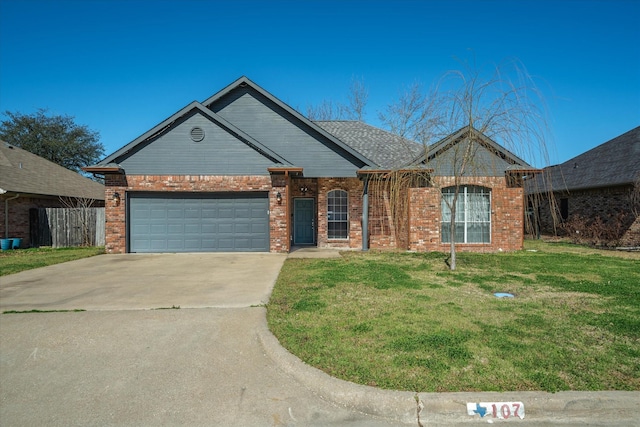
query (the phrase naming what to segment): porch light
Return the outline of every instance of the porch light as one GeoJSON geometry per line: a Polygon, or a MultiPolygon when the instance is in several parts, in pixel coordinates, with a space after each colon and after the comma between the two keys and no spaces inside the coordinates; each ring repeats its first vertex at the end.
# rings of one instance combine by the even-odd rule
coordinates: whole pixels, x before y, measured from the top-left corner
{"type": "Polygon", "coordinates": [[[117,192],[115,192],[112,197],[112,199],[116,205],[120,203],[120,194],[117,192]]]}
{"type": "Polygon", "coordinates": [[[302,186],[301,188],[300,186],[300,192],[302,192],[303,194],[307,194],[305,193],[309,190],[308,189],[306,186],[302,186]]]}
{"type": "Polygon", "coordinates": [[[282,202],[282,196],[280,192],[279,191],[276,195],[276,199],[279,204],[282,202]]]}

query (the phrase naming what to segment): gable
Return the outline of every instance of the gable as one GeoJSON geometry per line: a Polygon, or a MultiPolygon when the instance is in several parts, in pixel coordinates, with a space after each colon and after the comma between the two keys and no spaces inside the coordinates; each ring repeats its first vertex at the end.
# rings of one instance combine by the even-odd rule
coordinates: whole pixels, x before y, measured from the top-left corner
{"type": "Polygon", "coordinates": [[[463,128],[432,146],[427,155],[420,158],[419,162],[434,170],[433,175],[438,176],[454,176],[460,173],[465,156],[470,159],[465,166],[462,176],[504,176],[506,171],[516,168],[533,169],[530,165],[475,129],[467,129],[463,128]],[[470,154],[467,156],[468,150],[470,154]]]}
{"type": "Polygon", "coordinates": [[[229,130],[223,124],[202,113],[197,107],[180,117],[168,128],[136,145],[130,150],[110,161],[117,163],[129,174],[176,175],[268,175],[267,168],[273,166],[278,160],[263,153],[229,130]],[[199,128],[205,133],[202,141],[194,141],[191,136],[193,128],[199,128]]]}
{"type": "Polygon", "coordinates": [[[305,177],[355,177],[358,169],[373,163],[364,159],[356,152],[345,145],[341,146],[332,136],[305,119],[297,116],[278,102],[250,85],[246,84],[237,86],[218,98],[213,98],[207,107],[275,152],[279,153],[295,166],[303,168],[305,177]]]}

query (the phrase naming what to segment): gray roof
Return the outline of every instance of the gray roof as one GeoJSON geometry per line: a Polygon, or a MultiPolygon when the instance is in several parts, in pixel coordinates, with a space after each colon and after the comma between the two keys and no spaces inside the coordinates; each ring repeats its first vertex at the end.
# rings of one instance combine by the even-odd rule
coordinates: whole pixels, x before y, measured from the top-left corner
{"type": "Polygon", "coordinates": [[[7,192],[24,194],[54,196],[86,198],[97,200],[104,200],[104,186],[81,175],[27,151],[0,140],[0,189],[7,192]]]}
{"type": "Polygon", "coordinates": [[[365,153],[361,152],[338,138],[301,114],[243,75],[238,79],[201,103],[194,101],[189,104],[153,128],[102,160],[96,165],[90,167],[94,169],[105,167],[111,163],[117,163],[120,158],[125,155],[136,147],[160,133],[167,131],[180,118],[196,109],[209,118],[215,121],[249,145],[274,161],[274,166],[291,164],[279,154],[274,152],[264,145],[221,117],[209,108],[214,103],[233,91],[240,87],[249,86],[281,108],[300,122],[304,126],[313,130],[329,140],[343,150],[366,164],[371,165],[373,160],[366,157],[365,153]]]}
{"type": "Polygon", "coordinates": [[[346,144],[383,168],[393,169],[408,165],[411,161],[424,152],[424,147],[420,144],[359,121],[314,121],[314,123],[346,144]]]}
{"type": "Polygon", "coordinates": [[[582,154],[571,159],[559,165],[551,166],[545,170],[551,178],[553,191],[572,190],[616,186],[634,183],[640,172],[640,126],[639,126],[582,154]]]}

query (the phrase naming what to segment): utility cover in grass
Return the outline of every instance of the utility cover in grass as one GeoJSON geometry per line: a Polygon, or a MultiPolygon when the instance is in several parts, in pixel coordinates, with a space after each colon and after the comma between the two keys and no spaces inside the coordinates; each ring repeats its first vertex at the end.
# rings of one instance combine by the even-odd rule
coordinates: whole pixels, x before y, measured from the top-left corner
{"type": "Polygon", "coordinates": [[[496,292],[498,293],[494,293],[494,297],[495,296],[499,298],[514,298],[514,295],[510,293],[502,292],[496,292]]]}

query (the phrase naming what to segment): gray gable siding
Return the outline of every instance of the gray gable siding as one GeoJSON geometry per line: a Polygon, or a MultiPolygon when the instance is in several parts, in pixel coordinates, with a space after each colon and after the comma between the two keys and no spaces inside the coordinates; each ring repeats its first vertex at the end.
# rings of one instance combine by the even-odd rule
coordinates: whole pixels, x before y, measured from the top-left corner
{"type": "MultiPolygon", "coordinates": [[[[466,166],[464,176],[504,176],[506,170],[515,163],[509,162],[487,148],[480,144],[474,143],[474,151],[471,162],[466,166]]],[[[463,156],[468,145],[468,141],[462,141],[449,148],[426,162],[427,167],[433,169],[436,176],[455,176],[460,167],[460,163],[463,156]]]]}
{"type": "Polygon", "coordinates": [[[197,111],[194,111],[178,121],[165,133],[145,143],[138,146],[132,151],[119,157],[116,161],[128,174],[169,175],[268,175],[267,168],[273,166],[274,162],[261,154],[245,143],[197,111]],[[205,136],[201,142],[194,142],[190,136],[191,129],[197,126],[204,130],[205,136]]]}
{"type": "Polygon", "coordinates": [[[362,161],[336,146],[321,135],[303,124],[296,118],[250,87],[238,88],[215,102],[209,107],[216,113],[264,145],[286,158],[291,164],[303,168],[305,177],[355,177],[357,170],[365,165],[362,161]]]}

